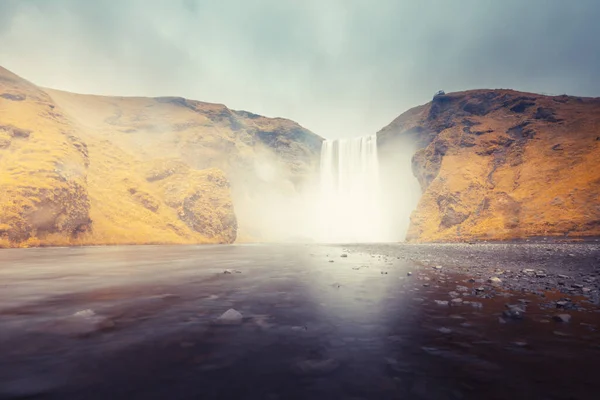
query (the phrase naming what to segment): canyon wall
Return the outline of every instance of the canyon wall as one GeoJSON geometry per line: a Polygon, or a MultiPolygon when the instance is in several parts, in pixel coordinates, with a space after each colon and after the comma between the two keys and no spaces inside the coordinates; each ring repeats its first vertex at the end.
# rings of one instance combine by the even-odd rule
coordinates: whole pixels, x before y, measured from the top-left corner
{"type": "Polygon", "coordinates": [[[44,245],[182,243],[230,243],[236,240],[268,240],[267,227],[257,224],[255,215],[266,199],[276,196],[291,196],[300,190],[317,167],[321,138],[291,121],[279,118],[268,118],[243,111],[233,111],[225,106],[173,97],[153,98],[109,97],[76,94],[41,88],[0,67],[0,247],[44,245]]]}
{"type": "Polygon", "coordinates": [[[384,150],[393,142],[417,149],[412,158],[412,170],[421,187],[422,195],[410,219],[407,240],[415,241],[505,240],[544,236],[576,238],[600,235],[600,99],[565,96],[546,96],[509,90],[475,90],[436,95],[431,102],[407,111],[378,133],[379,146],[384,150]]]}

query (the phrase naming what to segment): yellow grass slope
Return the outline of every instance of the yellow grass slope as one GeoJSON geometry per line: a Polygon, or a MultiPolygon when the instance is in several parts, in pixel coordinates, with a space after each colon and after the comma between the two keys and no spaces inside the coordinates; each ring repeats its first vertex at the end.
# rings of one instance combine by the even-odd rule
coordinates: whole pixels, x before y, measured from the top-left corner
{"type": "Polygon", "coordinates": [[[238,228],[230,182],[240,178],[245,184],[238,187],[237,192],[245,194],[257,178],[254,164],[258,154],[269,156],[290,181],[299,180],[311,171],[315,151],[321,139],[289,120],[267,118],[244,112],[235,112],[222,105],[198,102],[179,98],[130,98],[81,95],[40,88],[0,67],[0,246],[76,244],[187,243],[230,243],[236,240],[238,228]]]}
{"type": "Polygon", "coordinates": [[[597,166],[600,155],[600,99],[582,98],[566,96],[545,96],[508,90],[477,90],[436,96],[431,103],[410,110],[379,132],[380,142],[400,137],[419,143],[420,148],[413,158],[413,170],[421,185],[423,193],[417,208],[413,213],[407,239],[423,241],[452,241],[478,239],[499,240],[546,236],[574,238],[600,236],[600,170],[597,166]]]}

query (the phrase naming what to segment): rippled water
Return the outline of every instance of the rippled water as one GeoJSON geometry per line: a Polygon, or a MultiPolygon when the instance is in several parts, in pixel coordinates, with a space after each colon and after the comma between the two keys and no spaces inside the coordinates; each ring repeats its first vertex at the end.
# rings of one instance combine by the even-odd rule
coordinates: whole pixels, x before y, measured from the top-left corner
{"type": "MultiPolygon", "coordinates": [[[[560,311],[543,309],[538,296],[500,291],[491,298],[478,295],[468,277],[422,267],[397,258],[353,252],[344,258],[342,247],[317,246],[236,245],[232,246],[151,246],[8,250],[0,252],[0,398],[187,399],[519,399],[594,399],[599,391],[600,343],[598,310],[592,304],[582,303],[583,311],[568,311],[572,318],[568,324],[551,320],[560,311]],[[526,309],[522,321],[502,316],[507,304],[519,304],[526,309]],[[217,318],[232,307],[244,316],[240,323],[224,323],[217,318]],[[438,305],[435,300],[451,300],[449,293],[462,286],[459,297],[470,304],[438,305]]],[[[545,302],[561,295],[548,293],[545,302]]]]}

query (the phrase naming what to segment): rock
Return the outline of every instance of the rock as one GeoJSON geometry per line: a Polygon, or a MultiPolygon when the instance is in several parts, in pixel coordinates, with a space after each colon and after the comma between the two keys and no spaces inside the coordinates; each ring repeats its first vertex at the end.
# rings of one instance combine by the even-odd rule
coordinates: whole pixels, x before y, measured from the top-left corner
{"type": "Polygon", "coordinates": [[[565,301],[558,301],[554,304],[556,304],[556,308],[563,308],[567,307],[568,304],[569,306],[569,302],[565,301]]]}
{"type": "Polygon", "coordinates": [[[571,315],[567,314],[559,314],[553,316],[553,320],[557,321],[558,322],[566,323],[570,322],[571,318],[571,315]]]}
{"type": "Polygon", "coordinates": [[[333,263],[335,261],[333,260],[329,260],[330,263],[333,263]]]}
{"type": "Polygon", "coordinates": [[[571,286],[574,288],[578,289],[582,289],[584,286],[581,284],[572,284],[571,286]]]}
{"type": "Polygon", "coordinates": [[[93,317],[96,315],[94,311],[90,309],[86,309],[86,310],[79,311],[73,314],[74,317],[88,318],[93,317]]]}
{"type": "Polygon", "coordinates": [[[460,298],[455,298],[451,300],[452,303],[456,305],[457,305],[463,302],[464,301],[460,298]]]}
{"type": "Polygon", "coordinates": [[[548,276],[545,273],[537,272],[536,275],[537,278],[544,278],[548,276]]]}
{"type": "Polygon", "coordinates": [[[337,360],[329,358],[330,359],[312,359],[304,360],[297,362],[293,365],[293,371],[301,375],[319,375],[328,374],[334,371],[338,368],[340,364],[337,360]]]}
{"type": "Polygon", "coordinates": [[[535,270],[533,269],[524,269],[523,268],[522,273],[529,275],[535,274],[535,270]]]}
{"type": "Polygon", "coordinates": [[[526,311],[517,305],[505,305],[508,309],[503,312],[503,315],[508,318],[513,319],[522,319],[525,312],[526,311]]]}
{"type": "Polygon", "coordinates": [[[585,293],[589,293],[593,290],[590,288],[584,287],[583,289],[582,287],[582,292],[585,293]]]}
{"type": "Polygon", "coordinates": [[[237,270],[229,269],[227,269],[222,272],[225,274],[235,274],[233,273],[237,274],[242,273],[241,271],[237,270]]]}
{"type": "Polygon", "coordinates": [[[570,278],[566,275],[558,274],[560,275],[557,275],[558,278],[564,279],[568,279],[570,278]]]}
{"type": "Polygon", "coordinates": [[[483,304],[480,302],[472,302],[470,303],[472,307],[480,309],[483,308],[483,304]]]}
{"type": "Polygon", "coordinates": [[[407,272],[407,276],[411,276],[412,274],[412,272],[407,272]]]}
{"type": "Polygon", "coordinates": [[[343,253],[343,255],[342,253],[340,257],[345,258],[349,257],[348,256],[347,254],[343,253]]]}
{"type": "Polygon", "coordinates": [[[243,315],[241,313],[234,309],[229,309],[221,315],[218,319],[220,322],[234,324],[241,323],[243,319],[243,315]]]}
{"type": "Polygon", "coordinates": [[[485,290],[485,288],[483,287],[479,287],[475,289],[475,291],[481,293],[479,292],[484,292],[485,290]]]}
{"type": "Polygon", "coordinates": [[[456,287],[456,290],[459,292],[466,292],[468,291],[468,287],[464,286],[460,286],[460,285],[456,287]]]}
{"type": "Polygon", "coordinates": [[[558,331],[553,331],[553,334],[557,336],[561,336],[564,337],[571,336],[567,333],[558,331]]]}
{"type": "Polygon", "coordinates": [[[450,303],[446,300],[434,300],[437,305],[442,306],[448,306],[449,304],[450,303]]]}
{"type": "Polygon", "coordinates": [[[438,266],[440,265],[436,266],[433,268],[436,270],[441,270],[442,268],[442,266],[438,266]]]}
{"type": "Polygon", "coordinates": [[[455,292],[456,291],[451,291],[450,293],[449,291],[449,296],[453,298],[455,298],[459,296],[459,293],[455,292]]]}
{"type": "Polygon", "coordinates": [[[437,330],[442,333],[447,334],[451,333],[452,331],[451,329],[444,327],[442,327],[437,330]]]}
{"type": "Polygon", "coordinates": [[[388,274],[388,272],[386,271],[381,271],[381,274],[388,274]]]}
{"type": "Polygon", "coordinates": [[[488,283],[489,283],[496,286],[496,285],[500,285],[502,282],[502,280],[500,278],[496,277],[492,277],[488,279],[488,283]]]}

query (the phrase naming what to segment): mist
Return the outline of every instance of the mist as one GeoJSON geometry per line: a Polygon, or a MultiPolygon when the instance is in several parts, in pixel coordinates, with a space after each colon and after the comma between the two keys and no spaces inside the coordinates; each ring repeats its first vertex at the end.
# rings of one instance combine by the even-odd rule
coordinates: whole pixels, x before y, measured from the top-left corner
{"type": "Polygon", "coordinates": [[[403,111],[428,101],[437,90],[455,91],[477,88],[512,88],[516,90],[597,97],[600,93],[600,24],[600,5],[596,0],[562,1],[552,0],[508,1],[466,0],[459,4],[443,1],[410,1],[380,0],[375,8],[371,2],[359,0],[256,1],[146,0],[115,1],[41,0],[7,0],[0,2],[0,64],[42,86],[82,93],[139,96],[177,96],[224,104],[233,109],[242,109],[266,116],[291,118],[324,138],[356,137],[375,133],[403,111]]]}

